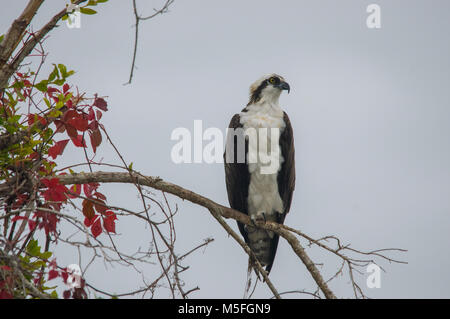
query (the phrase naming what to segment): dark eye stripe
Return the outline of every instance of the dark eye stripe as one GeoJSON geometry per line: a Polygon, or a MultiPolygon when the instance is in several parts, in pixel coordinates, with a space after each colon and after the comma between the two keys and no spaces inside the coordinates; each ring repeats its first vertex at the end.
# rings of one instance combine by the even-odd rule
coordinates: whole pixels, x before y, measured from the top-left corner
{"type": "Polygon", "coordinates": [[[259,100],[261,96],[260,96],[262,91],[269,83],[273,85],[279,85],[281,81],[279,77],[274,76],[270,78],[263,81],[259,86],[252,94],[248,103],[247,106],[251,104],[255,103],[259,100]]]}

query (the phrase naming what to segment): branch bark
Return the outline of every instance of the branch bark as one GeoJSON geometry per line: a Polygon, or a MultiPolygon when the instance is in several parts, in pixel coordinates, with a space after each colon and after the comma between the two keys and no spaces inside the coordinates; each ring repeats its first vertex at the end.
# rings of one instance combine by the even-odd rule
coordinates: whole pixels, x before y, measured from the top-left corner
{"type": "Polygon", "coordinates": [[[14,21],[9,29],[0,45],[0,67],[3,67],[7,62],[13,52],[17,47],[24,34],[26,29],[44,0],[30,0],[26,7],[20,16],[14,21]]]}
{"type": "MultiPolygon", "coordinates": [[[[0,47],[0,90],[3,90],[8,84],[8,82],[11,77],[17,70],[24,59],[31,53],[34,48],[56,25],[63,16],[67,13],[65,8],[58,13],[29,40],[23,46],[9,64],[8,62],[14,50],[20,42],[23,37],[26,28],[29,24],[36,13],[43,0],[31,0],[22,14],[11,26],[0,47]]],[[[79,0],[72,2],[77,5],[87,0],[79,0]]]]}
{"type": "MultiPolygon", "coordinates": [[[[80,173],[69,175],[62,175],[58,176],[60,183],[65,185],[90,183],[94,182],[101,183],[132,183],[150,187],[176,196],[208,209],[216,219],[215,213],[219,213],[221,217],[231,218],[248,225],[255,226],[248,216],[240,212],[217,203],[203,196],[177,185],[165,181],[158,177],[146,176],[134,171],[126,172],[99,172],[89,173],[80,173]]],[[[326,298],[331,299],[335,299],[336,297],[329,287],[312,260],[308,256],[297,238],[281,225],[273,222],[266,222],[265,224],[258,226],[276,233],[288,241],[293,250],[305,265],[307,269],[326,298]]],[[[9,184],[0,184],[0,196],[11,192],[9,184]]]]}

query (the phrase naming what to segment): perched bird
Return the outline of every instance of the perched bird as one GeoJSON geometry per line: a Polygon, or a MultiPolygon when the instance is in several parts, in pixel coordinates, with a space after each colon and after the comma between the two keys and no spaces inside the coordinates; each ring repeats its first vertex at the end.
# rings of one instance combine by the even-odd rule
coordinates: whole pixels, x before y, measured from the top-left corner
{"type": "MultiPolygon", "coordinates": [[[[261,78],[250,86],[250,99],[246,107],[239,113],[234,115],[229,125],[226,148],[224,156],[226,184],[229,203],[232,208],[250,216],[254,223],[269,221],[283,223],[286,215],[290,209],[295,183],[295,168],[293,131],[288,115],[279,107],[279,98],[283,90],[290,91],[290,86],[280,75],[271,74],[261,78]],[[270,156],[272,163],[267,160],[270,156]]],[[[278,235],[270,231],[251,226],[247,226],[238,222],[239,229],[246,242],[252,250],[261,264],[266,267],[267,273],[271,270],[276,252],[279,239],[278,235]]]]}

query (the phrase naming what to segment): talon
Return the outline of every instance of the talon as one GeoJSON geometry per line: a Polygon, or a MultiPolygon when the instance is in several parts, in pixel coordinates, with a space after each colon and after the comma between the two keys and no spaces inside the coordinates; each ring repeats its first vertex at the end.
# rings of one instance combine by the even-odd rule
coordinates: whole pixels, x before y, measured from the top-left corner
{"type": "Polygon", "coordinates": [[[252,222],[253,226],[256,226],[254,227],[258,226],[258,221],[259,223],[258,218],[258,216],[254,215],[252,215],[251,214],[250,219],[252,222]]]}
{"type": "Polygon", "coordinates": [[[253,223],[257,226],[259,226],[265,224],[266,220],[265,212],[257,212],[256,214],[252,216],[253,223]]]}
{"type": "MultiPolygon", "coordinates": [[[[253,233],[256,229],[256,228],[251,226],[245,225],[244,224],[244,228],[248,234],[251,233],[253,233]]],[[[253,219],[251,219],[254,225],[256,226],[255,221],[254,223],[253,219]]]]}
{"type": "Polygon", "coordinates": [[[265,212],[262,212],[263,220],[264,218],[264,223],[267,221],[265,212]]]}

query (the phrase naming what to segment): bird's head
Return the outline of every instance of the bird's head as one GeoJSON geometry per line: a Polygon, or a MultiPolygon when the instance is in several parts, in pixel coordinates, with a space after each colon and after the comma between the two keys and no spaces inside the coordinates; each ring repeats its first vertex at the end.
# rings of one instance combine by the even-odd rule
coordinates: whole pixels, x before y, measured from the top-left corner
{"type": "Polygon", "coordinates": [[[260,102],[278,103],[279,96],[284,89],[290,92],[290,88],[289,84],[285,81],[283,77],[276,74],[271,74],[264,76],[253,83],[250,88],[250,100],[248,105],[260,102]]]}

